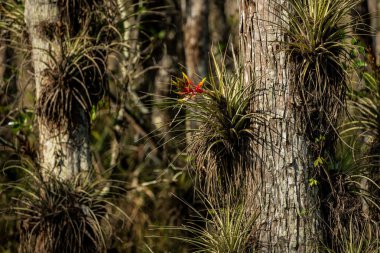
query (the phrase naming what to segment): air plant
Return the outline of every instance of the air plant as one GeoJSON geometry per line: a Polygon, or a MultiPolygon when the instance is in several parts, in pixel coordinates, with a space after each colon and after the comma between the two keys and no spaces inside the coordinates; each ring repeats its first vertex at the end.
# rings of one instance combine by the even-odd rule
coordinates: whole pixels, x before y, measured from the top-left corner
{"type": "Polygon", "coordinates": [[[41,173],[36,168],[27,168],[23,166],[13,166],[6,169],[17,169],[26,175],[21,181],[6,185],[4,190],[13,190],[16,197],[13,198],[13,204],[10,210],[17,218],[20,222],[20,249],[24,252],[50,252],[65,253],[106,252],[107,237],[112,233],[111,221],[113,216],[109,211],[109,207],[115,209],[123,215],[117,218],[122,219],[128,218],[123,211],[111,203],[112,192],[109,188],[113,189],[111,182],[104,180],[99,180],[93,181],[88,177],[80,174],[71,180],[64,181],[51,176],[47,182],[41,173]],[[103,190],[108,188],[108,192],[103,190]]]}
{"type": "Polygon", "coordinates": [[[380,246],[380,240],[378,232],[378,224],[369,222],[365,222],[359,221],[352,217],[351,216],[348,223],[348,227],[343,230],[340,234],[336,244],[335,249],[327,248],[324,250],[329,253],[337,253],[341,252],[348,253],[378,253],[380,246]]]}
{"type": "Polygon", "coordinates": [[[206,195],[199,194],[202,201],[206,209],[200,211],[187,204],[193,213],[191,220],[179,227],[166,227],[165,229],[179,230],[186,233],[187,236],[172,237],[175,239],[180,240],[192,246],[193,252],[206,253],[221,253],[254,252],[254,241],[255,223],[257,216],[257,212],[247,212],[248,206],[244,198],[240,198],[240,201],[236,201],[231,195],[223,200],[220,200],[216,203],[207,199],[206,195]]]}
{"type": "MultiPolygon", "coordinates": [[[[327,231],[325,242],[328,243],[330,248],[336,250],[346,233],[348,228],[352,226],[351,219],[355,219],[355,230],[362,230],[361,224],[367,223],[370,225],[378,220],[378,214],[380,210],[380,199],[375,193],[380,190],[380,187],[371,173],[378,170],[378,165],[371,161],[376,157],[370,156],[366,156],[356,157],[351,149],[352,143],[348,148],[347,143],[343,144],[339,142],[336,149],[337,152],[326,159],[326,164],[321,167],[323,175],[320,180],[321,186],[321,193],[322,215],[326,224],[327,231]]],[[[358,141],[352,138],[352,142],[358,141]]],[[[358,232],[358,237],[362,232],[358,232]]]]}
{"type": "Polygon", "coordinates": [[[260,138],[253,128],[253,124],[263,124],[265,117],[257,113],[252,113],[250,109],[251,101],[254,95],[252,86],[244,87],[243,76],[239,67],[234,68],[233,72],[228,72],[225,65],[225,58],[219,64],[212,54],[211,63],[211,70],[215,73],[206,79],[202,79],[196,86],[184,73],[181,78],[176,78],[173,83],[179,96],[172,107],[186,110],[186,117],[177,117],[174,121],[178,124],[184,121],[191,121],[196,122],[197,127],[193,129],[187,129],[191,136],[187,143],[189,154],[193,159],[196,174],[199,181],[199,186],[207,192],[212,193],[212,188],[217,187],[224,190],[229,185],[243,185],[245,177],[249,171],[249,164],[253,155],[249,146],[251,142],[258,142],[260,138]]]}
{"type": "Polygon", "coordinates": [[[65,127],[66,122],[70,122],[70,127],[75,127],[76,122],[80,121],[83,115],[79,115],[80,110],[76,108],[81,108],[89,118],[92,107],[101,99],[107,90],[106,65],[107,47],[100,45],[96,45],[95,40],[84,35],[64,42],[61,51],[61,56],[56,56],[49,52],[45,52],[50,56],[50,63],[46,63],[46,68],[42,74],[44,82],[45,83],[42,89],[41,94],[37,102],[37,113],[42,116],[46,121],[51,123],[58,127],[65,127]]]}
{"type": "Polygon", "coordinates": [[[75,128],[77,122],[83,122],[84,116],[88,118],[92,109],[103,97],[108,88],[107,69],[107,57],[112,48],[112,41],[120,34],[114,24],[115,17],[110,14],[109,6],[104,0],[82,0],[78,1],[66,0],[57,0],[58,20],[53,22],[49,21],[39,23],[37,28],[41,34],[44,34],[47,43],[53,44],[45,49],[34,48],[34,50],[42,50],[42,54],[46,55],[48,59],[43,62],[45,68],[40,74],[42,78],[41,88],[37,103],[37,112],[42,120],[54,127],[62,128],[67,127],[75,128]]]}
{"type": "Polygon", "coordinates": [[[353,113],[351,119],[343,124],[341,128],[341,134],[344,135],[348,134],[351,135],[359,133],[360,137],[364,142],[372,155],[377,155],[380,148],[380,124],[379,120],[380,116],[380,93],[379,82],[372,73],[364,72],[361,74],[364,86],[361,90],[352,90],[349,94],[349,102],[350,109],[353,113]]]}
{"type": "Polygon", "coordinates": [[[352,113],[350,117],[341,125],[340,134],[347,139],[353,139],[352,151],[347,151],[353,154],[355,161],[362,161],[360,166],[354,170],[352,174],[357,176],[358,185],[360,190],[360,197],[366,201],[369,208],[366,213],[373,219],[378,220],[380,208],[380,187],[379,166],[380,134],[379,130],[380,124],[379,119],[380,113],[379,102],[380,104],[379,82],[376,76],[379,73],[371,73],[364,70],[361,74],[364,86],[359,90],[351,90],[349,94],[349,98],[348,102],[349,108],[352,113]]]}
{"type": "Polygon", "coordinates": [[[353,32],[357,24],[356,20],[347,21],[353,8],[362,1],[358,0],[289,0],[289,7],[283,8],[288,12],[285,18],[279,17],[283,22],[283,26],[287,39],[285,45],[287,52],[294,63],[295,71],[295,88],[298,92],[304,114],[305,129],[311,141],[321,135],[325,136],[329,143],[334,143],[336,134],[335,129],[338,116],[344,104],[346,91],[348,86],[348,69],[350,58],[350,50],[356,46],[350,43],[350,39],[354,36],[353,32]]]}

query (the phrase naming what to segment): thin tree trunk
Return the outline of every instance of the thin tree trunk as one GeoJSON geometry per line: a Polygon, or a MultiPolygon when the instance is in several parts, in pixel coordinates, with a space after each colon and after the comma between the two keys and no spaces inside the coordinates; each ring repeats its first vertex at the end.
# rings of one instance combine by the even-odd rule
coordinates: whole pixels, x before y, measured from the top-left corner
{"type": "MultiPolygon", "coordinates": [[[[216,49],[223,48],[223,47],[227,48],[227,45],[229,33],[229,27],[227,23],[225,11],[225,0],[211,0],[210,2],[209,15],[209,26],[211,42],[216,46],[216,49]]],[[[215,53],[219,53],[217,50],[215,53]]]]}
{"type": "Polygon", "coordinates": [[[255,96],[252,106],[252,111],[266,114],[268,121],[265,127],[254,126],[263,139],[263,144],[252,144],[258,157],[254,157],[252,163],[253,176],[250,180],[251,190],[255,195],[251,197],[253,204],[252,210],[259,210],[257,238],[259,252],[315,252],[318,241],[317,220],[318,208],[315,188],[309,188],[308,181],[312,164],[308,150],[308,141],[301,131],[299,110],[296,103],[297,96],[292,88],[291,81],[292,68],[280,43],[284,41],[284,36],[279,18],[284,13],[279,6],[287,3],[283,0],[275,0],[271,1],[261,0],[251,1],[241,0],[239,5],[241,19],[240,30],[240,43],[244,69],[245,84],[255,86],[255,96]]]}
{"type": "MultiPolygon", "coordinates": [[[[69,179],[81,172],[90,170],[91,162],[89,144],[89,138],[90,122],[83,109],[75,107],[80,119],[75,130],[71,131],[63,131],[53,126],[55,122],[50,122],[41,115],[38,118],[39,139],[40,147],[39,159],[41,168],[46,176],[53,175],[64,179],[69,179]]],[[[52,64],[52,56],[57,57],[61,55],[60,39],[56,37],[50,38],[44,28],[49,26],[56,27],[59,23],[61,19],[59,10],[56,1],[34,0],[26,0],[25,5],[25,18],[31,40],[32,48],[32,57],[36,89],[36,97],[37,101],[41,97],[45,87],[49,85],[47,78],[44,78],[44,72],[49,64],[52,64]]],[[[66,121],[62,124],[67,125],[70,123],[66,121]]]]}
{"type": "MultiPolygon", "coordinates": [[[[208,27],[208,0],[187,0],[186,4],[182,4],[182,10],[185,21],[183,28],[184,42],[184,48],[186,68],[187,75],[193,82],[197,82],[206,75],[207,71],[208,47],[209,30],[208,27]]],[[[186,137],[188,143],[192,139],[192,130],[196,129],[198,125],[195,121],[187,120],[186,125],[187,132],[186,137]]]]}
{"type": "Polygon", "coordinates": [[[188,0],[186,5],[184,9],[184,16],[186,19],[183,29],[184,37],[184,48],[186,61],[186,66],[188,74],[191,80],[196,80],[200,78],[197,75],[205,76],[207,71],[208,51],[208,38],[209,34],[208,25],[208,0],[188,0]]]}
{"type": "MultiPolygon", "coordinates": [[[[172,77],[180,75],[181,72],[179,62],[184,62],[184,44],[182,26],[182,16],[180,4],[177,0],[173,0],[169,1],[162,1],[169,6],[165,11],[165,20],[166,24],[165,29],[165,37],[163,41],[162,50],[163,55],[158,64],[160,67],[156,73],[154,79],[154,86],[155,100],[157,104],[164,103],[165,99],[170,96],[177,96],[172,92],[170,92],[172,88],[171,85],[172,77]]],[[[162,160],[165,164],[171,159],[170,155],[176,155],[177,151],[185,149],[183,141],[174,142],[175,137],[182,140],[185,136],[179,136],[178,132],[183,132],[185,124],[176,125],[171,123],[172,119],[177,116],[177,111],[169,110],[171,111],[164,110],[159,106],[152,107],[152,121],[155,127],[158,131],[158,135],[161,140],[162,148],[162,160]]]]}

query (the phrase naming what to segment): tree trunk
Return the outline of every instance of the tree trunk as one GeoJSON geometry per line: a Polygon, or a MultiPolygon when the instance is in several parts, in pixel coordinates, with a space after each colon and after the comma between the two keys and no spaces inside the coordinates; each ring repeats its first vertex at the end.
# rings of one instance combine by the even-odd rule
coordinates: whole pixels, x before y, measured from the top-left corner
{"type": "Polygon", "coordinates": [[[184,48],[186,61],[186,66],[188,75],[190,79],[195,81],[200,78],[197,75],[205,76],[207,71],[208,49],[208,39],[209,35],[208,24],[208,0],[189,0],[187,5],[183,6],[186,19],[183,29],[184,37],[184,48]]]}
{"type": "MultiPolygon", "coordinates": [[[[184,48],[186,71],[189,78],[195,83],[206,76],[207,70],[208,48],[209,29],[208,28],[208,0],[187,0],[186,4],[182,4],[182,10],[185,20],[183,28],[184,48]]],[[[192,131],[198,127],[198,125],[195,121],[189,120],[185,121],[187,131],[186,142],[190,142],[192,138],[192,131]]]]}
{"type": "MultiPolygon", "coordinates": [[[[53,175],[59,177],[64,180],[69,179],[83,171],[87,172],[91,166],[91,162],[89,144],[89,138],[90,124],[89,119],[83,109],[78,107],[72,109],[76,111],[79,120],[75,130],[69,131],[61,131],[61,129],[54,127],[55,122],[48,121],[43,115],[38,115],[39,141],[40,145],[39,162],[45,176],[53,175]]],[[[34,0],[27,0],[25,3],[25,20],[28,28],[32,46],[32,57],[36,90],[36,97],[37,101],[42,97],[45,89],[49,84],[49,80],[43,76],[49,65],[52,65],[52,56],[57,57],[61,55],[61,44],[60,38],[50,35],[46,27],[58,27],[61,21],[60,12],[56,1],[34,0]]],[[[62,118],[64,127],[70,124],[67,118],[62,118]]]]}
{"type": "Polygon", "coordinates": [[[368,13],[364,13],[364,17],[368,19],[370,19],[368,23],[368,26],[369,24],[371,30],[368,32],[372,33],[372,36],[370,36],[369,41],[371,44],[372,51],[376,61],[376,65],[380,67],[380,20],[379,16],[380,10],[380,1],[374,0],[368,0],[362,5],[366,5],[368,13]]]}
{"type": "Polygon", "coordinates": [[[225,11],[225,0],[210,0],[209,17],[209,26],[211,42],[215,47],[211,49],[216,49],[214,55],[218,54],[219,52],[217,49],[227,48],[228,37],[230,33],[229,31],[229,27],[227,23],[225,11]]]}
{"type": "Polygon", "coordinates": [[[265,126],[254,126],[263,139],[263,143],[252,145],[258,157],[253,159],[252,164],[253,177],[249,179],[251,187],[250,191],[253,204],[252,210],[259,210],[257,238],[259,252],[317,252],[316,247],[319,239],[317,215],[318,211],[316,187],[309,187],[308,180],[312,170],[311,165],[311,156],[308,152],[308,142],[300,127],[300,109],[297,105],[297,95],[292,87],[292,66],[289,62],[281,44],[285,40],[279,17],[283,16],[280,6],[286,4],[285,0],[268,1],[262,0],[251,1],[241,0],[239,8],[241,17],[240,30],[240,42],[242,63],[244,67],[244,80],[247,85],[255,85],[255,97],[252,103],[252,111],[266,114],[268,120],[265,126]]]}

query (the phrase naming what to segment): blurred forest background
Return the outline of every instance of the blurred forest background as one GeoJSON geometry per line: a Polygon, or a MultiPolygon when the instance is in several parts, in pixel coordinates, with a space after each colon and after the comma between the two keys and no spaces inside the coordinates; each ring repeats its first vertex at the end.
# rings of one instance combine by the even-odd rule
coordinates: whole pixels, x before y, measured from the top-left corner
{"type": "MultiPolygon", "coordinates": [[[[95,28],[89,25],[85,35],[79,30],[66,31],[59,22],[72,19],[61,19],[52,27],[48,24],[42,28],[50,37],[65,32],[69,38],[83,38],[70,40],[71,49],[65,43],[67,63],[48,68],[48,77],[57,80],[68,78],[65,74],[54,76],[59,66],[70,74],[74,73],[84,78],[77,86],[87,81],[108,83],[92,94],[81,97],[66,110],[54,111],[55,104],[37,98],[35,70],[32,42],[33,26],[26,23],[34,19],[26,16],[26,2],[32,5],[42,1],[0,0],[0,169],[0,202],[1,206],[0,227],[0,252],[37,252],[41,240],[30,227],[38,227],[34,214],[49,223],[49,214],[42,213],[53,205],[59,206],[69,198],[80,196],[81,204],[99,201],[95,214],[100,219],[94,230],[101,230],[99,238],[92,229],[79,244],[86,248],[82,250],[64,249],[60,252],[195,252],[254,252],[254,219],[234,205],[229,208],[228,200],[222,204],[215,200],[221,197],[215,191],[212,176],[204,175],[196,155],[208,152],[213,143],[191,145],[198,132],[207,136],[207,131],[201,130],[211,122],[189,116],[182,106],[197,111],[198,92],[187,93],[181,85],[189,80],[195,84],[205,81],[198,93],[206,91],[212,99],[224,76],[240,73],[241,43],[242,30],[240,23],[243,18],[239,8],[250,1],[220,0],[118,0],[106,1],[74,0],[56,1],[65,11],[58,15],[78,16],[79,27],[85,27],[86,13],[105,12],[91,16],[90,22],[106,22],[95,28]],[[95,190],[89,186],[83,195],[76,194],[77,184],[72,187],[51,179],[58,185],[51,188],[46,184],[46,175],[40,172],[41,131],[39,116],[59,123],[61,117],[68,119],[78,107],[84,110],[90,122],[89,143],[92,182],[99,184],[95,190]],[[226,238],[233,238],[231,243],[241,244],[240,249],[224,245],[224,250],[212,244],[230,244],[226,238]],[[50,190],[55,194],[51,199],[40,193],[50,190]],[[83,69],[92,69],[94,77],[87,77],[83,69]],[[82,54],[90,64],[82,65],[82,54]],[[84,243],[102,250],[87,249],[84,243]],[[221,239],[217,236],[223,233],[231,233],[221,239]],[[88,42],[91,49],[80,48],[88,42]],[[104,246],[92,241],[104,240],[104,246]],[[215,223],[221,216],[220,227],[215,223]],[[239,236],[243,241],[236,242],[239,236]]],[[[350,81],[344,100],[347,110],[340,114],[334,129],[334,154],[326,148],[319,148],[312,160],[313,167],[322,171],[307,181],[310,188],[321,187],[325,198],[320,200],[328,218],[322,223],[328,227],[325,231],[334,241],[320,244],[320,252],[380,252],[379,203],[380,96],[380,2],[376,0],[351,1],[337,0],[337,2],[357,2],[339,22],[353,22],[350,33],[356,35],[340,39],[349,45],[345,69],[350,81]]],[[[312,145],[319,147],[330,135],[313,134],[312,145]]],[[[248,98],[238,95],[235,103],[250,103],[248,98]]],[[[73,96],[86,92],[87,87],[72,90],[73,96]]],[[[65,60],[51,55],[51,63],[65,60]]],[[[86,230],[87,224],[70,232],[86,230]]],[[[215,185],[224,180],[220,176],[215,185]]]]}

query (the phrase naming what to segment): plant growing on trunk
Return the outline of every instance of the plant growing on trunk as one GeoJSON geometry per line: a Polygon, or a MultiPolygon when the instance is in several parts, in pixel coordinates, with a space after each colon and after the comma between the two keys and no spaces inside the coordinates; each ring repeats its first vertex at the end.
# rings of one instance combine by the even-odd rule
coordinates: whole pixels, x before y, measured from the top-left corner
{"type": "Polygon", "coordinates": [[[32,46],[32,57],[35,75],[38,120],[40,140],[40,166],[50,175],[52,171],[59,177],[67,179],[82,171],[89,171],[91,167],[89,144],[90,114],[93,107],[101,100],[107,89],[106,66],[106,59],[111,47],[111,43],[117,34],[117,30],[110,20],[114,20],[109,9],[113,3],[100,0],[62,0],[48,4],[33,0],[28,0],[25,4],[25,18],[29,33],[32,46]]]}
{"type": "Polygon", "coordinates": [[[227,193],[232,194],[244,189],[246,176],[250,172],[246,163],[252,156],[249,146],[249,142],[259,142],[259,135],[250,127],[253,121],[260,125],[266,119],[259,113],[249,113],[249,106],[254,94],[251,87],[243,87],[243,77],[235,59],[235,68],[232,73],[227,71],[224,60],[219,64],[212,54],[211,63],[211,69],[214,74],[195,85],[184,73],[182,79],[178,78],[174,81],[174,85],[180,98],[175,100],[174,108],[185,109],[187,113],[184,119],[178,116],[175,120],[176,124],[186,120],[196,122],[199,127],[186,130],[191,132],[192,139],[188,145],[188,149],[194,166],[196,177],[196,187],[215,200],[227,193]]]}
{"type": "Polygon", "coordinates": [[[247,86],[254,86],[255,96],[251,107],[254,112],[260,111],[270,115],[267,128],[262,127],[258,130],[262,135],[263,145],[253,146],[261,160],[252,159],[251,164],[255,176],[251,178],[257,200],[254,205],[262,208],[258,220],[263,228],[259,233],[260,249],[270,251],[302,252],[317,251],[318,242],[322,237],[319,215],[318,184],[316,173],[320,175],[326,149],[334,150],[337,122],[343,107],[348,78],[346,64],[352,46],[344,41],[350,36],[351,23],[344,20],[352,9],[359,1],[351,0],[287,0],[272,1],[269,5],[264,1],[252,1],[240,1],[241,29],[240,44],[242,48],[246,77],[255,76],[255,83],[249,77],[245,80],[247,86]],[[277,131],[267,131],[268,126],[273,127],[277,131]]]}
{"type": "Polygon", "coordinates": [[[28,32],[31,45],[31,58],[36,86],[37,116],[40,148],[38,172],[31,173],[33,180],[27,190],[23,190],[24,196],[19,199],[22,205],[17,210],[23,219],[22,249],[27,252],[105,252],[105,238],[100,222],[107,222],[105,205],[108,204],[90,182],[93,176],[89,143],[91,111],[103,97],[107,89],[106,66],[107,56],[112,47],[111,43],[117,35],[117,30],[111,21],[115,20],[111,14],[112,1],[92,0],[68,0],[50,1],[26,0],[23,17],[28,32]]]}
{"type": "Polygon", "coordinates": [[[333,146],[336,138],[336,130],[338,117],[345,103],[345,97],[348,86],[348,73],[351,60],[350,53],[357,46],[351,43],[354,36],[353,32],[358,25],[358,20],[353,18],[348,22],[350,11],[361,2],[357,0],[323,0],[319,1],[313,0],[289,0],[289,7],[285,9],[289,20],[284,20],[283,28],[289,40],[284,44],[291,60],[294,62],[295,74],[294,85],[300,99],[298,103],[302,108],[304,118],[305,132],[313,143],[318,136],[325,136],[325,146],[333,146]]]}
{"type": "Polygon", "coordinates": [[[19,181],[5,186],[5,190],[13,190],[16,196],[13,200],[14,204],[10,211],[17,213],[21,220],[20,227],[20,233],[21,241],[20,250],[25,253],[42,252],[72,253],[87,252],[106,252],[107,240],[112,232],[111,221],[114,217],[109,217],[110,213],[109,207],[115,208],[121,215],[116,219],[124,219],[128,218],[122,210],[112,204],[112,192],[120,191],[120,189],[112,189],[107,192],[103,191],[104,187],[112,183],[105,180],[98,180],[94,181],[87,175],[77,175],[70,181],[63,181],[58,178],[53,177],[48,181],[45,180],[45,176],[40,173],[37,168],[23,166],[12,166],[6,169],[17,170],[26,175],[19,181]]]}

